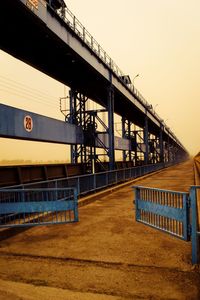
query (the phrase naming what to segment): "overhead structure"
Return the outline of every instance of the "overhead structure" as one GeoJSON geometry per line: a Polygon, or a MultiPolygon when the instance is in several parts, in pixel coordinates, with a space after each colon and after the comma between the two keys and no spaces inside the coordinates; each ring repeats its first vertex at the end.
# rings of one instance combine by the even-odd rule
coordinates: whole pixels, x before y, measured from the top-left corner
{"type": "Polygon", "coordinates": [[[0,26],[4,29],[1,34],[0,45],[1,49],[70,87],[69,102],[69,112],[65,114],[61,104],[61,110],[65,115],[66,128],[73,128],[71,132],[80,130],[83,139],[71,141],[71,161],[75,163],[80,162],[87,163],[90,171],[94,172],[97,165],[102,166],[100,156],[97,152],[97,148],[103,149],[104,156],[108,158],[110,171],[115,168],[115,150],[120,148],[123,153],[123,160],[128,161],[134,161],[134,165],[151,164],[185,159],[188,155],[187,151],[171,130],[155,112],[150,105],[132,84],[130,77],[122,72],[111,58],[68,8],[62,0],[37,1],[31,0],[6,0],[1,3],[0,18],[0,26]],[[122,132],[121,139],[117,138],[123,146],[117,146],[117,139],[114,135],[114,113],[120,115],[122,120],[121,124],[122,132]],[[101,112],[107,113],[107,122],[102,121],[99,110],[89,110],[85,107],[89,98],[104,107],[101,112]]]}

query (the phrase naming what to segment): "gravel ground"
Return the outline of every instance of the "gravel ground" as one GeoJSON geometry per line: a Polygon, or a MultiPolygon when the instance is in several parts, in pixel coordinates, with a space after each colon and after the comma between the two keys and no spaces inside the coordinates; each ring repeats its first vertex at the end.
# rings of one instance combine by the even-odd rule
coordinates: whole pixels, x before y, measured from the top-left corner
{"type": "MultiPolygon", "coordinates": [[[[102,196],[96,201],[79,209],[80,222],[75,224],[57,225],[15,229],[5,229],[0,231],[1,236],[0,251],[0,299],[16,300],[21,299],[84,299],[106,299],[200,299],[200,278],[198,269],[191,266],[191,244],[141,224],[135,222],[135,213],[133,205],[133,189],[131,184],[112,193],[102,196]]],[[[134,183],[136,185],[141,185],[185,191],[193,184],[193,175],[192,162],[188,162],[170,168],[134,183]]]]}

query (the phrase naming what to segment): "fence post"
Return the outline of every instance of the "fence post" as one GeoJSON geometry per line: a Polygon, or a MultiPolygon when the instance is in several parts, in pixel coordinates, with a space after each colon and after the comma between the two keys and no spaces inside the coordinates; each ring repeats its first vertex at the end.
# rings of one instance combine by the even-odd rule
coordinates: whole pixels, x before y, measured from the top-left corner
{"type": "Polygon", "coordinates": [[[75,189],[74,187],[73,192],[74,196],[73,194],[74,198],[74,221],[78,221],[77,222],[79,221],[78,212],[78,195],[76,187],[75,189]]]}
{"type": "Polygon", "coordinates": [[[188,229],[190,227],[189,218],[190,211],[189,206],[190,206],[189,204],[188,197],[189,199],[189,194],[185,194],[187,193],[183,194],[183,200],[182,198],[183,204],[183,232],[184,240],[189,241],[190,237],[190,233],[188,229]]]}
{"type": "Polygon", "coordinates": [[[140,189],[138,187],[134,187],[135,189],[135,206],[136,214],[135,212],[136,221],[141,219],[139,218],[141,217],[140,214],[140,210],[138,208],[138,204],[140,197],[140,189]]]}
{"type": "Polygon", "coordinates": [[[78,176],[77,185],[77,195],[80,195],[80,178],[78,176]]]}
{"type": "Polygon", "coordinates": [[[117,183],[118,182],[117,177],[118,177],[117,174],[117,170],[115,170],[115,183],[117,183]]]}
{"type": "Polygon", "coordinates": [[[196,191],[195,187],[191,187],[190,193],[191,207],[191,212],[192,218],[191,222],[192,228],[191,232],[192,250],[192,264],[197,264],[199,261],[199,241],[197,231],[197,210],[196,195],[196,191]]]}
{"type": "Polygon", "coordinates": [[[93,187],[95,191],[96,189],[96,173],[94,173],[93,176],[93,187]]]}

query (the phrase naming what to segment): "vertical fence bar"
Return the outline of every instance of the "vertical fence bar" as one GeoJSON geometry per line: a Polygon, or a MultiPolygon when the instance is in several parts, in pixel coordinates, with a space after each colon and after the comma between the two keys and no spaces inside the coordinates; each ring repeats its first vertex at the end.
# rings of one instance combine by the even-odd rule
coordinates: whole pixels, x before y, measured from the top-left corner
{"type": "Polygon", "coordinates": [[[77,187],[78,195],[82,194],[81,193],[80,186],[80,177],[78,177],[77,182],[77,187]]]}
{"type": "Polygon", "coordinates": [[[192,218],[191,222],[192,228],[191,238],[192,244],[192,264],[196,264],[199,263],[199,240],[197,232],[197,208],[196,193],[196,189],[195,187],[191,187],[190,193],[191,207],[191,214],[192,218]]]}
{"type": "Polygon", "coordinates": [[[188,230],[189,226],[189,211],[190,213],[189,207],[189,203],[188,199],[190,197],[186,194],[184,194],[183,197],[182,202],[183,200],[182,207],[184,216],[183,217],[183,224],[182,229],[183,227],[182,234],[183,236],[186,241],[189,241],[189,234],[188,230]]]}
{"type": "Polygon", "coordinates": [[[96,173],[94,173],[93,176],[93,189],[96,190],[96,173]]]}
{"type": "Polygon", "coordinates": [[[139,208],[138,207],[138,202],[140,198],[140,189],[136,187],[135,190],[135,203],[136,217],[136,221],[141,219],[141,213],[139,208]]]}
{"type": "Polygon", "coordinates": [[[79,221],[78,212],[78,193],[76,188],[73,189],[74,203],[74,221],[77,222],[79,221]]]}

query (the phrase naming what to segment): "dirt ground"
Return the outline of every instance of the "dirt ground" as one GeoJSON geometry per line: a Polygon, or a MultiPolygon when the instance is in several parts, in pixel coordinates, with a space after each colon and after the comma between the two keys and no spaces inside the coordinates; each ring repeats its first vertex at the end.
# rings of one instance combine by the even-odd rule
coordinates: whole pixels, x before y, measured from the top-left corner
{"type": "MultiPolygon", "coordinates": [[[[12,300],[59,299],[103,300],[116,299],[200,299],[200,272],[191,265],[191,243],[183,241],[139,223],[135,222],[135,213],[133,204],[133,183],[130,184],[105,196],[101,197],[96,201],[79,209],[80,222],[72,224],[44,226],[20,229],[5,229],[0,231],[1,236],[0,249],[0,299],[12,300]]],[[[142,180],[137,180],[134,184],[155,187],[166,188],[183,191],[187,191],[194,182],[194,177],[191,161],[184,164],[169,168],[142,180]]]]}

